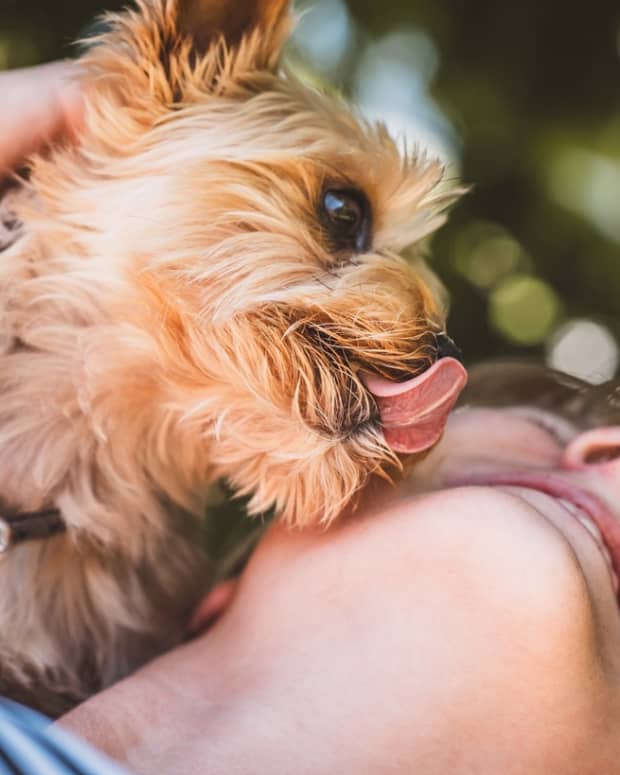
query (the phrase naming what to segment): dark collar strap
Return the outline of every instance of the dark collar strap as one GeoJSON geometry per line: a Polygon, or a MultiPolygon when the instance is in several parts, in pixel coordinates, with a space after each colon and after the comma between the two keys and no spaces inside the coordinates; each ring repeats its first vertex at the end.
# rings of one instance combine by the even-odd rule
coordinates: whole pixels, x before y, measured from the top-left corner
{"type": "Polygon", "coordinates": [[[21,233],[21,225],[10,209],[10,195],[5,199],[3,188],[6,188],[0,179],[0,252],[10,247],[19,237],[21,233]]]}
{"type": "Polygon", "coordinates": [[[65,531],[66,527],[58,509],[49,509],[36,512],[5,516],[0,516],[0,556],[17,544],[27,541],[47,538],[65,531]]]}
{"type": "MultiPolygon", "coordinates": [[[[0,514],[0,557],[12,547],[20,543],[31,540],[44,539],[62,532],[66,529],[60,513],[57,509],[45,509],[40,511],[12,515],[0,514]]],[[[20,225],[8,208],[3,197],[4,192],[2,183],[0,181],[0,252],[9,247],[20,235],[20,225]]]]}

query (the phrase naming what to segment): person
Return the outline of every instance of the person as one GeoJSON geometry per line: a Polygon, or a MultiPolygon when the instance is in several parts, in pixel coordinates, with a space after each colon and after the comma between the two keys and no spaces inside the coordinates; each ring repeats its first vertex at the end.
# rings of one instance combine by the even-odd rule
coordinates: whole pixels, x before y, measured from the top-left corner
{"type": "Polygon", "coordinates": [[[68,62],[55,62],[36,67],[0,72],[0,94],[2,98],[2,109],[0,113],[0,176],[19,164],[28,154],[53,141],[73,136],[79,130],[83,109],[79,86],[72,80],[73,66],[68,62]]]}
{"type": "Polygon", "coordinates": [[[262,541],[243,574],[231,604],[207,633],[162,657],[67,715],[61,723],[137,773],[379,773],[577,775],[617,773],[620,760],[620,625],[615,569],[620,543],[620,393],[617,387],[592,388],[538,366],[495,365],[474,370],[465,406],[453,413],[442,441],[414,470],[400,489],[381,486],[367,494],[359,509],[327,532],[287,532],[276,525],[262,541]],[[509,406],[484,407],[485,401],[497,403],[503,386],[509,406]]]}
{"type": "Polygon", "coordinates": [[[71,735],[56,727],[51,726],[49,720],[37,713],[3,698],[0,702],[0,775],[14,775],[18,773],[26,775],[120,775],[128,775],[123,769],[71,735]]]}
{"type": "MultiPolygon", "coordinates": [[[[73,66],[68,62],[59,62],[45,65],[0,73],[0,96],[3,108],[0,112],[0,193],[10,185],[13,169],[19,166],[29,154],[57,141],[71,141],[79,130],[83,109],[79,88],[72,78],[73,66]]],[[[122,775],[123,770],[108,759],[62,730],[52,727],[48,718],[0,697],[0,774],[54,775],[82,773],[90,775],[122,775]]],[[[5,222],[0,208],[0,251],[12,241],[11,229],[5,222]]]]}
{"type": "MultiPolygon", "coordinates": [[[[287,532],[276,525],[263,539],[219,618],[205,633],[172,651],[72,711],[58,723],[138,773],[356,773],[512,773],[615,774],[620,758],[620,621],[615,570],[620,544],[620,392],[614,386],[594,389],[541,368],[509,365],[484,368],[474,373],[465,406],[453,414],[442,442],[418,465],[399,489],[378,485],[364,493],[360,507],[327,532],[287,532]]],[[[10,772],[38,772],[16,763],[10,745],[30,722],[17,721],[15,708],[0,717],[0,762],[10,772]]],[[[3,153],[12,165],[31,148],[31,137],[47,138],[70,129],[61,106],[55,129],[24,136],[29,142],[3,153]]],[[[52,744],[32,731],[28,745],[62,756],[63,743],[52,744]]],[[[105,763],[93,767],[67,756],[69,772],[107,772],[105,763]]],[[[61,730],[46,728],[46,737],[61,730]]]]}

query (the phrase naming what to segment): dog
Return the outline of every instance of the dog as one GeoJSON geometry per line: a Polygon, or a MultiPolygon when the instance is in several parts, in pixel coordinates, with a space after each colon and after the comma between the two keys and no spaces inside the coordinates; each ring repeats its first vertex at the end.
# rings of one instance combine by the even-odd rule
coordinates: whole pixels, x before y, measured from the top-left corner
{"type": "Polygon", "coordinates": [[[105,29],[88,47],[79,62],[86,114],[77,143],[31,159],[28,177],[4,200],[5,224],[0,263],[0,691],[55,716],[181,639],[209,572],[198,535],[210,484],[223,479],[248,500],[251,515],[272,510],[289,525],[301,528],[329,525],[373,476],[396,476],[408,456],[414,459],[436,442],[465,378],[445,329],[445,297],[436,278],[400,255],[436,229],[460,191],[451,187],[438,160],[404,155],[382,126],[364,123],[339,99],[313,91],[279,69],[280,54],[292,26],[287,0],[139,0],[134,8],[106,18],[105,29]]]}

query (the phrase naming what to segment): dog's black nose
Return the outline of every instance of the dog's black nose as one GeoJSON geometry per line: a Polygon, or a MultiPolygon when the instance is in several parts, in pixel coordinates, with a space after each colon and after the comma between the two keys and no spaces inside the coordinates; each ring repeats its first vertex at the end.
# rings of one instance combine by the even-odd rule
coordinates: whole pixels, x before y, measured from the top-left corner
{"type": "Polygon", "coordinates": [[[444,332],[435,334],[437,353],[437,360],[447,357],[451,357],[461,362],[463,362],[462,352],[450,337],[444,332]]]}

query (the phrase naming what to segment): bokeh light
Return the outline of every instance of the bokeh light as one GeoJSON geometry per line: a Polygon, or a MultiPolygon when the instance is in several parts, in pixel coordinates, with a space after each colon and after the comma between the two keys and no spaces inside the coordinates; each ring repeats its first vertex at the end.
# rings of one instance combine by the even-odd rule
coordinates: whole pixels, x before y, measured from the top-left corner
{"type": "Polygon", "coordinates": [[[620,160],[582,148],[568,147],[559,150],[549,167],[549,187],[552,197],[561,205],[589,219],[592,224],[605,237],[620,242],[620,160]]]}
{"type": "Polygon", "coordinates": [[[529,261],[522,247],[507,231],[496,224],[488,222],[473,222],[464,228],[456,237],[454,263],[456,269],[472,284],[482,289],[491,289],[503,276],[529,268],[529,261]]]}
{"type": "Polygon", "coordinates": [[[417,146],[437,155],[447,162],[456,162],[458,158],[458,142],[454,131],[431,96],[430,87],[439,65],[439,53],[435,44],[427,32],[413,28],[391,33],[368,45],[362,53],[353,80],[353,96],[357,105],[368,118],[382,121],[395,137],[405,137],[408,147],[417,146]]]}
{"type": "MultiPolygon", "coordinates": [[[[506,354],[547,358],[573,371],[607,374],[618,367],[605,342],[616,345],[620,334],[620,101],[619,13],[617,0],[601,0],[588,6],[568,0],[558,15],[556,4],[530,0],[508,4],[478,4],[475,11],[461,0],[295,0],[298,22],[287,65],[316,88],[339,91],[356,102],[364,116],[384,121],[394,135],[447,161],[449,178],[458,177],[472,187],[428,246],[432,265],[451,293],[449,329],[470,361],[506,354]],[[593,357],[599,347],[603,364],[566,355],[575,342],[584,341],[585,331],[593,344],[574,348],[593,357]]],[[[20,67],[76,53],[69,43],[91,29],[94,17],[105,10],[118,10],[131,0],[62,0],[51,15],[46,0],[6,1],[0,11],[0,68],[20,67]]]]}
{"type": "Polygon", "coordinates": [[[574,319],[566,322],[555,332],[548,343],[547,362],[551,367],[595,384],[602,383],[614,376],[618,367],[619,357],[618,345],[613,335],[603,324],[586,319],[574,319]]]}
{"type": "MultiPolygon", "coordinates": [[[[527,0],[516,3],[476,3],[452,0],[300,0],[295,5],[299,20],[286,65],[315,88],[339,92],[352,99],[367,117],[383,121],[394,135],[447,161],[449,178],[460,178],[471,188],[427,247],[432,266],[451,293],[449,329],[470,364],[478,359],[507,355],[545,358],[550,365],[597,383],[617,373],[620,324],[620,36],[618,0],[599,0],[588,5],[569,0],[562,4],[527,0]]],[[[76,54],[69,42],[92,32],[95,15],[127,6],[132,0],[62,0],[51,8],[49,0],[2,0],[0,11],[0,69],[20,67],[76,54]]],[[[238,548],[251,524],[226,494],[218,508],[211,510],[206,543],[213,556],[224,558],[220,571],[239,563],[238,548]]]]}
{"type": "Polygon", "coordinates": [[[492,323],[503,336],[517,343],[527,345],[537,344],[545,340],[559,316],[561,308],[560,300],[552,287],[536,276],[530,275],[514,275],[499,283],[490,296],[490,318],[492,323]]]}
{"type": "Polygon", "coordinates": [[[355,39],[354,23],[347,7],[343,0],[313,0],[313,2],[305,2],[297,5],[299,20],[294,32],[293,43],[298,49],[300,54],[308,59],[312,65],[325,75],[335,75],[340,71],[349,55],[355,39]]]}

